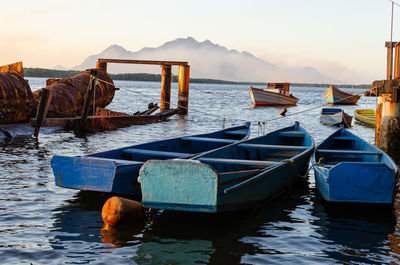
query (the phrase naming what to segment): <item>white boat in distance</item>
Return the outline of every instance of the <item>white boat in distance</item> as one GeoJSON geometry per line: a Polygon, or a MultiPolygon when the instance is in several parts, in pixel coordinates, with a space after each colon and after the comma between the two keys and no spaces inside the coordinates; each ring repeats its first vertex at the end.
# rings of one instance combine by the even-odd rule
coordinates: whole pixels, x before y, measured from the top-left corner
{"type": "Polygon", "coordinates": [[[295,105],[299,99],[293,96],[289,91],[290,83],[268,83],[267,89],[255,88],[251,86],[250,87],[249,93],[254,105],[255,106],[286,106],[295,105]]]}

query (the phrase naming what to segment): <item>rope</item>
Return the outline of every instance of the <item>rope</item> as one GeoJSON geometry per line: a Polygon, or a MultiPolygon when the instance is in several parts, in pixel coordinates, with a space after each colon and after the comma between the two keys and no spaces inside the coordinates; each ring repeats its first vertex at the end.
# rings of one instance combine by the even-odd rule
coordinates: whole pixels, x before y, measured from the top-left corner
{"type": "MultiPolygon", "coordinates": [[[[224,116],[211,113],[192,108],[189,109],[188,107],[180,106],[178,104],[170,103],[171,105],[188,110],[189,110],[210,116],[222,119],[233,121],[248,122],[257,123],[263,123],[265,124],[269,122],[282,119],[288,117],[292,116],[309,111],[320,108],[327,105],[328,104],[325,104],[314,107],[293,113],[289,114],[285,116],[281,116],[267,120],[263,121],[255,120],[248,120],[236,118],[226,117],[224,116]]],[[[151,97],[153,96],[146,95],[140,92],[131,90],[127,88],[121,87],[121,89],[125,89],[125,90],[142,96],[159,102],[159,98],[151,97]]],[[[97,78],[98,81],[101,82],[114,86],[114,84],[104,80],[97,78]]],[[[357,94],[353,94],[347,97],[342,99],[343,100],[357,95],[361,95],[363,93],[362,92],[357,94]]]]}
{"type": "Polygon", "coordinates": [[[198,88],[195,86],[193,86],[189,87],[199,91],[204,92],[202,93],[210,94],[218,96],[222,95],[226,95],[230,96],[243,93],[245,91],[239,91],[235,93],[229,92],[230,93],[220,92],[216,92],[202,89],[198,88]]]}

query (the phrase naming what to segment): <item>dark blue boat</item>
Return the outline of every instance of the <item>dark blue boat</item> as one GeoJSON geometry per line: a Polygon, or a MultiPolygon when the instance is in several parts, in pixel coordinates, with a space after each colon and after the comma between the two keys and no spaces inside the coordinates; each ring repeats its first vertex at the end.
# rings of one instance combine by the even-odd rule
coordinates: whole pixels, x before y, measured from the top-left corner
{"type": "Polygon", "coordinates": [[[187,136],[170,139],[151,142],[83,156],[54,156],[51,161],[51,164],[55,178],[56,185],[61,187],[82,190],[103,192],[124,195],[140,195],[140,186],[137,182],[138,172],[141,166],[149,159],[157,159],[188,158],[200,153],[214,149],[240,141],[240,140],[248,138],[250,123],[246,123],[246,125],[233,127],[210,133],[191,136],[187,136]]]}
{"type": "Polygon", "coordinates": [[[142,204],[146,207],[171,210],[215,213],[218,212],[242,210],[254,207],[274,197],[287,188],[300,177],[306,174],[308,169],[310,156],[314,149],[314,142],[307,132],[296,123],[295,125],[272,132],[266,135],[210,151],[189,159],[162,160],[150,160],[141,168],[139,180],[142,190],[142,204]]]}
{"type": "Polygon", "coordinates": [[[340,128],[320,144],[317,147],[312,157],[312,162],[315,173],[315,179],[317,190],[324,200],[331,202],[372,203],[380,203],[389,204],[393,202],[393,191],[398,170],[397,166],[394,162],[386,153],[353,134],[343,128],[340,128]]]}
{"type": "Polygon", "coordinates": [[[322,108],[320,118],[320,122],[323,124],[331,126],[338,126],[343,125],[346,127],[351,127],[352,117],[339,108],[322,108]]]}

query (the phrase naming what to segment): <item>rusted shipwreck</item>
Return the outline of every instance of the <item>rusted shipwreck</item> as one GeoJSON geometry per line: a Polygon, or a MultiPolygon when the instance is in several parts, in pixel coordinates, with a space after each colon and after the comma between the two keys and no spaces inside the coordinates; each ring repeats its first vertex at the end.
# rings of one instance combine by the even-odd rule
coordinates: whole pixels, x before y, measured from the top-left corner
{"type": "Polygon", "coordinates": [[[30,123],[32,127],[36,128],[36,134],[39,132],[38,128],[47,126],[56,127],[62,127],[75,130],[80,129],[94,131],[108,130],[138,124],[146,124],[165,120],[176,113],[187,114],[189,78],[189,67],[186,62],[153,61],[100,59],[95,68],[87,70],[70,78],[60,79],[48,79],[44,88],[32,92],[28,82],[24,78],[22,63],[20,62],[0,67],[0,133],[2,129],[1,124],[6,125],[15,124],[30,123]],[[108,62],[118,63],[158,64],[162,66],[161,103],[160,112],[155,113],[159,108],[157,104],[149,104],[149,108],[144,111],[139,111],[132,115],[105,109],[107,105],[111,103],[117,89],[107,73],[107,66],[108,62]],[[171,65],[178,65],[180,72],[179,79],[178,108],[170,109],[171,71],[171,65]]]}

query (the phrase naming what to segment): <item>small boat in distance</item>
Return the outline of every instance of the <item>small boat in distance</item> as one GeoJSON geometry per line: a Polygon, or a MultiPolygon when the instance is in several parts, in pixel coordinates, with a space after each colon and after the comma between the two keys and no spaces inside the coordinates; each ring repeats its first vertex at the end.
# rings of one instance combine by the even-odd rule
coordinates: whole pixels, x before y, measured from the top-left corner
{"type": "Polygon", "coordinates": [[[352,117],[339,108],[322,108],[320,118],[320,122],[323,124],[331,126],[340,126],[341,124],[345,126],[346,127],[351,127],[352,117]]]}
{"type": "Polygon", "coordinates": [[[375,110],[371,109],[356,109],[354,112],[354,116],[356,120],[366,125],[371,127],[375,127],[376,125],[376,114],[375,110]]]}
{"type": "Polygon", "coordinates": [[[233,127],[209,133],[175,138],[150,142],[82,156],[63,156],[57,155],[52,158],[51,163],[56,185],[65,188],[109,193],[133,196],[140,195],[140,186],[137,182],[140,167],[149,159],[157,159],[188,158],[203,152],[207,151],[237,142],[244,139],[248,138],[250,123],[246,123],[245,125],[233,127]]]}
{"type": "Polygon", "coordinates": [[[289,91],[290,83],[268,83],[267,87],[266,89],[250,87],[249,93],[254,106],[288,106],[295,105],[299,99],[293,96],[289,91]]]}
{"type": "Polygon", "coordinates": [[[295,125],[274,131],[263,136],[246,140],[227,146],[207,152],[189,159],[159,160],[149,160],[140,170],[139,180],[142,190],[142,205],[151,208],[181,211],[219,213],[219,212],[236,211],[254,208],[266,201],[273,198],[282,192],[307,173],[311,154],[314,149],[314,142],[310,135],[296,121],[295,125]]]}
{"type": "Polygon", "coordinates": [[[342,128],[341,128],[330,136],[317,146],[311,160],[315,173],[315,179],[317,191],[325,201],[332,202],[355,203],[366,203],[389,204],[393,202],[393,195],[396,178],[399,168],[391,158],[384,152],[357,136],[342,128]]]}
{"type": "Polygon", "coordinates": [[[361,96],[360,95],[347,93],[341,90],[336,87],[331,85],[324,93],[324,95],[326,99],[328,104],[334,104],[351,105],[355,105],[361,96]]]}

